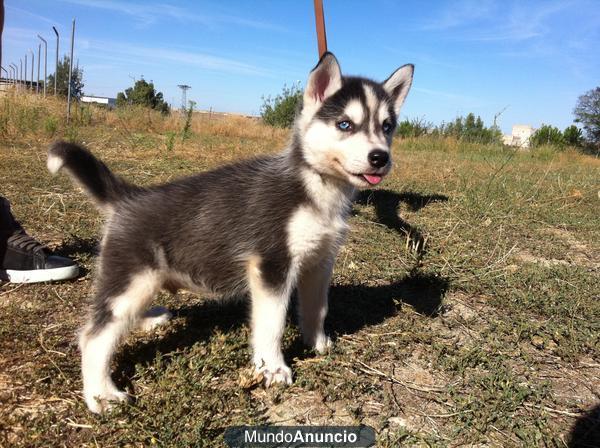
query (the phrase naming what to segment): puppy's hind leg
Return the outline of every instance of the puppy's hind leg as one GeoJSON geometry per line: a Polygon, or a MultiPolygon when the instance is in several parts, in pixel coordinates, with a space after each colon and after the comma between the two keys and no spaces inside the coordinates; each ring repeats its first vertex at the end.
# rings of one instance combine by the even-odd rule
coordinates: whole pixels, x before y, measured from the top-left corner
{"type": "Polygon", "coordinates": [[[264,382],[267,387],[272,383],[279,383],[292,384],[292,372],[285,362],[281,349],[281,344],[284,331],[289,300],[289,291],[277,292],[265,285],[261,274],[259,258],[250,260],[248,267],[248,276],[252,305],[251,317],[253,358],[256,372],[263,375],[264,382]]]}
{"type": "Polygon", "coordinates": [[[331,339],[325,335],[324,328],[324,323],[328,310],[328,294],[333,268],[333,260],[328,259],[325,263],[316,265],[305,269],[301,274],[298,282],[299,314],[299,318],[301,330],[305,344],[313,348],[319,353],[325,353],[332,345],[331,339]]]}
{"type": "Polygon", "coordinates": [[[102,278],[98,285],[98,289],[91,319],[83,330],[80,337],[80,347],[82,354],[83,393],[87,406],[92,412],[100,413],[110,408],[112,402],[127,401],[129,397],[124,391],[120,391],[112,381],[110,373],[110,364],[115,350],[121,339],[125,337],[158,290],[160,285],[159,277],[153,270],[147,270],[131,276],[124,287],[118,289],[119,293],[115,294],[114,279],[102,278]]]}

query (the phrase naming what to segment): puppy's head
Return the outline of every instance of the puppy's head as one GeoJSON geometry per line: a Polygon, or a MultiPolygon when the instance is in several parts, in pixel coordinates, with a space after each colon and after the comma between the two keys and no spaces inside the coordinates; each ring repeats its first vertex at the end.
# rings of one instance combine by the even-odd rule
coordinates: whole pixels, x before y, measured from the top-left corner
{"type": "Polygon", "coordinates": [[[338,62],[333,54],[327,52],[311,72],[304,92],[302,109],[296,125],[298,135],[302,143],[304,157],[308,164],[319,173],[336,177],[360,188],[378,184],[391,169],[391,159],[390,148],[400,109],[411,86],[414,67],[410,64],[400,67],[382,84],[367,79],[354,77],[343,77],[338,62]]]}

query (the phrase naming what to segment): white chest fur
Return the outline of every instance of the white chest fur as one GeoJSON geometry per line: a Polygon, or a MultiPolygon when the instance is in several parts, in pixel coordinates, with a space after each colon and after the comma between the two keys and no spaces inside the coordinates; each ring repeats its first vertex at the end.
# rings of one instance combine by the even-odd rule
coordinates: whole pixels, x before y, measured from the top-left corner
{"type": "Polygon", "coordinates": [[[293,214],[287,227],[288,246],[294,265],[299,266],[312,263],[331,258],[336,254],[345,237],[348,228],[347,219],[352,191],[347,188],[340,188],[334,185],[325,185],[319,176],[309,172],[305,172],[305,185],[314,202],[314,206],[302,205],[293,214]]]}
{"type": "Polygon", "coordinates": [[[322,259],[334,256],[344,239],[348,226],[344,216],[328,216],[324,214],[312,207],[306,206],[301,206],[294,214],[288,225],[288,246],[294,264],[301,265],[322,259]]]}

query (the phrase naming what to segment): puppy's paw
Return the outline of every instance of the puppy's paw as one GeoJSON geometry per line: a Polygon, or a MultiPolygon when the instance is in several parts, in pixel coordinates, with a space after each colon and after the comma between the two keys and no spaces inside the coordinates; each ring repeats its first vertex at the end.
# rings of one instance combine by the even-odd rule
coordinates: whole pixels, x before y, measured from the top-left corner
{"type": "Polygon", "coordinates": [[[282,361],[277,362],[267,363],[262,362],[260,367],[256,363],[255,372],[257,376],[262,376],[262,381],[265,387],[267,388],[276,383],[288,385],[292,385],[292,370],[282,361]]]}
{"type": "Polygon", "coordinates": [[[90,411],[97,414],[101,414],[108,411],[119,403],[130,402],[131,398],[126,392],[115,389],[111,391],[95,392],[85,392],[85,401],[87,406],[90,411]]]}
{"type": "Polygon", "coordinates": [[[142,331],[150,331],[161,325],[163,325],[169,321],[172,317],[172,314],[167,308],[160,306],[149,309],[144,314],[140,322],[139,326],[142,331]]]}
{"type": "Polygon", "coordinates": [[[313,346],[314,350],[320,354],[324,354],[328,352],[333,346],[333,342],[330,337],[329,337],[324,334],[322,334],[317,337],[315,342],[313,346]]]}
{"type": "Polygon", "coordinates": [[[304,334],[303,339],[305,345],[312,348],[321,355],[327,352],[333,347],[333,343],[331,339],[322,332],[310,335],[304,334]]]}

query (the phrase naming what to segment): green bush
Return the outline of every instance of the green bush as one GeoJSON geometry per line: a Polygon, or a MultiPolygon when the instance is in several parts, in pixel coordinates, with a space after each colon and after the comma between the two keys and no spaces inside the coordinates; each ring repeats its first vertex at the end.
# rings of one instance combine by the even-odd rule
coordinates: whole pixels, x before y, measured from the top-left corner
{"type": "Polygon", "coordinates": [[[553,126],[549,125],[542,125],[530,138],[530,146],[534,148],[546,145],[552,146],[561,149],[565,146],[565,140],[563,135],[561,131],[557,128],[553,126]]]}
{"type": "Polygon", "coordinates": [[[429,134],[434,127],[432,123],[426,122],[424,118],[415,118],[411,119],[405,119],[398,124],[397,131],[398,135],[404,138],[414,138],[429,134]]]}
{"type": "Polygon", "coordinates": [[[263,104],[260,112],[264,123],[276,127],[287,128],[291,127],[294,121],[297,111],[302,100],[303,92],[299,85],[295,84],[290,87],[284,85],[281,93],[274,97],[263,97],[263,104]]]}

